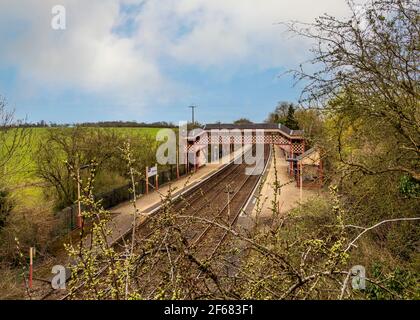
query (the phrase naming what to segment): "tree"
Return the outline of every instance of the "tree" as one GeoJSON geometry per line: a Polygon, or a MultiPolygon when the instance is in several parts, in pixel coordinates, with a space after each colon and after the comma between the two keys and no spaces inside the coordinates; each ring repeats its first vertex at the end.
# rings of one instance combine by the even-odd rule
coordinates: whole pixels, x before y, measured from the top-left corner
{"type": "Polygon", "coordinates": [[[278,102],[278,103],[274,111],[274,112],[269,113],[269,114],[266,120],[267,123],[280,123],[284,124],[285,121],[287,117],[287,113],[289,108],[289,106],[293,105],[292,103],[281,101],[282,102],[278,102]]]}
{"type": "Polygon", "coordinates": [[[94,161],[97,163],[97,169],[100,170],[107,166],[111,169],[114,164],[110,160],[117,157],[118,152],[117,148],[121,139],[112,131],[99,128],[89,128],[77,127],[73,128],[52,128],[48,130],[47,137],[40,144],[36,153],[36,174],[53,188],[56,202],[56,207],[63,207],[72,203],[76,197],[76,185],[72,176],[71,168],[75,170],[94,161]]]}
{"type": "Polygon", "coordinates": [[[239,125],[248,124],[253,124],[253,122],[246,118],[241,118],[237,120],[232,123],[239,125]]]}
{"type": "MultiPolygon", "coordinates": [[[[356,226],[376,225],[381,221],[403,218],[417,219],[419,203],[420,166],[419,51],[420,36],[419,19],[419,2],[402,0],[373,0],[362,6],[356,6],[352,1],[348,2],[352,13],[350,18],[340,19],[326,15],[309,24],[289,23],[290,30],[313,41],[313,58],[309,64],[318,66],[316,72],[306,72],[305,67],[292,71],[297,80],[305,83],[301,103],[322,110],[324,121],[322,147],[326,152],[325,167],[328,180],[337,183],[340,194],[346,202],[349,225],[356,226]]],[[[404,261],[407,269],[419,258],[416,244],[420,236],[420,228],[415,224],[407,224],[383,226],[372,231],[372,237],[362,245],[368,248],[365,252],[373,252],[380,249],[384,256],[390,255],[388,268],[395,268],[394,261],[404,261]]],[[[371,256],[364,264],[373,273],[373,264],[384,261],[371,256]]]]}
{"type": "MultiPolygon", "coordinates": [[[[94,184],[95,190],[100,193],[122,185],[127,182],[126,170],[124,161],[121,157],[118,147],[125,141],[129,140],[132,148],[132,152],[136,158],[135,169],[140,172],[144,172],[145,166],[156,163],[156,151],[158,144],[155,138],[137,131],[126,133],[118,132],[109,128],[90,128],[77,126],[73,128],[48,128],[45,139],[40,143],[35,153],[36,169],[36,174],[50,186],[45,189],[46,195],[50,195],[52,189],[52,195],[57,208],[61,208],[70,204],[76,199],[76,185],[72,176],[72,170],[77,172],[77,168],[89,164],[93,161],[97,164],[97,171],[94,184]]],[[[87,171],[86,169],[82,174],[82,178],[87,171]]]]}
{"type": "Polygon", "coordinates": [[[293,71],[296,78],[306,82],[301,101],[317,107],[325,106],[331,117],[335,115],[338,139],[351,127],[359,132],[357,137],[351,136],[353,148],[357,143],[359,152],[346,153],[344,145],[350,141],[340,141],[339,156],[342,163],[349,167],[366,175],[370,175],[396,172],[408,175],[419,182],[420,178],[420,111],[418,103],[420,99],[419,82],[419,52],[418,43],[420,42],[419,13],[419,1],[395,0],[377,0],[360,7],[348,1],[352,14],[350,19],[341,20],[327,15],[321,17],[311,24],[289,24],[290,29],[296,33],[312,40],[317,44],[313,49],[314,57],[309,63],[317,65],[319,70],[315,73],[305,73],[304,68],[293,71]]]}
{"type": "Polygon", "coordinates": [[[297,122],[294,117],[294,114],[296,109],[294,104],[289,102],[286,102],[282,101],[284,102],[279,102],[274,111],[269,114],[267,119],[266,120],[267,123],[277,123],[282,124],[293,130],[295,130],[299,129],[299,126],[297,122]]]}
{"type": "Polygon", "coordinates": [[[325,135],[324,130],[324,118],[320,110],[318,110],[311,108],[303,109],[305,108],[301,108],[296,110],[294,116],[298,124],[299,128],[304,131],[305,138],[309,144],[309,145],[313,146],[316,142],[322,140],[325,135]]]}
{"type": "Polygon", "coordinates": [[[290,129],[294,130],[298,130],[299,128],[298,122],[296,120],[294,116],[295,112],[295,107],[294,109],[293,105],[290,105],[288,109],[288,111],[286,119],[284,122],[284,125],[290,129]]]}

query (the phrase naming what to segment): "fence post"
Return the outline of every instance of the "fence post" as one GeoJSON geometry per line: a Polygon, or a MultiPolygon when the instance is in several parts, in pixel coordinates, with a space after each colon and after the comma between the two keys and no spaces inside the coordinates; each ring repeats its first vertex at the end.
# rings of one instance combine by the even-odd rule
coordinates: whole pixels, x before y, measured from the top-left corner
{"type": "Polygon", "coordinates": [[[33,272],[33,247],[30,247],[29,250],[29,256],[30,260],[29,267],[29,288],[32,288],[33,272]]]}

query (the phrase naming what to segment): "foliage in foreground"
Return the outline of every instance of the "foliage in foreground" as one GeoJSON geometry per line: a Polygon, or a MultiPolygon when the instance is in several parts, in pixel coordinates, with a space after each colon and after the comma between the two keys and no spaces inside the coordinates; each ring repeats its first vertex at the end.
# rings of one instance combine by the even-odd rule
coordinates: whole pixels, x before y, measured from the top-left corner
{"type": "MultiPolygon", "coordinates": [[[[200,212],[187,217],[171,199],[171,192],[162,198],[163,209],[158,215],[151,217],[138,228],[134,228],[123,240],[111,246],[112,224],[108,213],[92,200],[89,184],[85,189],[84,205],[89,209],[84,212],[85,219],[94,219],[93,228],[87,239],[81,239],[79,245],[67,247],[73,261],[77,261],[73,268],[73,278],[70,291],[73,298],[94,299],[344,299],[415,299],[420,296],[416,284],[418,279],[416,274],[402,266],[388,265],[374,259],[361,260],[358,245],[362,244],[375,249],[375,244],[370,242],[367,232],[370,228],[355,228],[351,223],[351,213],[345,210],[335,187],[330,188],[330,195],[325,199],[315,199],[285,215],[280,215],[274,201],[271,216],[262,216],[260,211],[264,200],[260,197],[256,210],[256,216],[248,218],[251,223],[234,226],[216,213],[213,218],[200,216],[200,212]],[[366,290],[352,290],[351,283],[354,275],[351,267],[362,262],[367,269],[366,290]],[[197,242],[197,230],[209,227],[212,236],[197,242]],[[215,247],[215,239],[226,239],[220,246],[215,247]]],[[[144,217],[133,206],[133,226],[144,217]]],[[[274,193],[280,194],[282,185],[278,181],[271,186],[274,193]]],[[[130,155],[129,148],[124,151],[130,155]]],[[[131,161],[131,156],[124,156],[131,161]]]]}

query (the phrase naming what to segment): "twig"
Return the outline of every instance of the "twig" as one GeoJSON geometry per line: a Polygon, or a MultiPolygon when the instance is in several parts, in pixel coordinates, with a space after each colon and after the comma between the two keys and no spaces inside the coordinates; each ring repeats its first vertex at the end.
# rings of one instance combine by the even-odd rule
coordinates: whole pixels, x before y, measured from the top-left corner
{"type": "MultiPolygon", "coordinates": [[[[370,227],[366,228],[357,236],[353,239],[345,250],[344,252],[347,252],[362,235],[368,231],[369,231],[385,223],[391,222],[402,221],[411,221],[420,220],[420,217],[415,217],[413,218],[400,218],[384,220],[370,227]]],[[[363,227],[359,227],[357,228],[361,228],[363,227]]]]}

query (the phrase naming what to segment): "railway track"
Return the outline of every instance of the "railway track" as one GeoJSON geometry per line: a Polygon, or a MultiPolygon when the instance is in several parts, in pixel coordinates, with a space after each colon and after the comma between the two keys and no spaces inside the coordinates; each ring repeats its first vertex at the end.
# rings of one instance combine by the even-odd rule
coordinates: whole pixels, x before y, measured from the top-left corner
{"type": "MultiPolygon", "coordinates": [[[[194,201],[199,201],[204,204],[199,207],[189,207],[182,213],[178,219],[178,225],[182,225],[182,217],[189,216],[201,217],[225,224],[233,226],[241,213],[244,205],[251,195],[260,177],[259,175],[246,175],[244,169],[249,166],[242,164],[221,180],[217,182],[218,188],[211,189],[207,195],[201,194],[200,200],[194,199],[194,201]],[[227,199],[226,186],[230,186],[232,194],[228,203],[227,199]]],[[[189,252],[195,252],[195,257],[202,261],[206,264],[216,252],[220,249],[223,242],[228,237],[227,232],[218,228],[211,224],[204,224],[196,219],[197,223],[185,223],[185,228],[182,228],[183,237],[188,241],[188,246],[184,249],[189,252]]],[[[158,287],[159,283],[156,283],[154,275],[158,275],[168,266],[159,262],[160,268],[153,268],[149,277],[150,282],[141,282],[144,287],[150,287],[150,289],[158,287]]],[[[269,157],[270,150],[267,145],[264,154],[264,158],[258,160],[263,167],[269,157]]],[[[183,250],[174,260],[174,264],[185,255],[183,250]]],[[[195,272],[193,266],[189,266],[190,274],[195,272]]],[[[202,270],[198,270],[196,278],[200,277],[202,270]]],[[[165,281],[163,278],[160,284],[165,281]]]]}
{"type": "MultiPolygon", "coordinates": [[[[195,187],[177,198],[172,205],[172,210],[179,213],[183,217],[191,216],[200,217],[216,221],[222,220],[229,225],[235,225],[244,205],[250,196],[259,178],[259,175],[245,175],[245,169],[250,166],[242,162],[242,164],[231,163],[215,174],[203,184],[195,187]]],[[[199,252],[198,256],[204,261],[209,260],[215,255],[227,237],[227,232],[219,229],[210,224],[204,224],[193,219],[181,218],[176,219],[183,237],[188,242],[187,249],[199,252]]],[[[162,209],[156,211],[137,227],[136,234],[136,246],[150,239],[156,232],[155,228],[156,220],[163,214],[162,209]]],[[[162,264],[157,268],[153,268],[142,276],[150,280],[144,284],[146,288],[155,286],[159,281],[153,278],[166,266],[162,264]]],[[[45,295],[43,299],[68,299],[68,295],[59,291],[52,291],[45,295]]],[[[117,248],[122,249],[126,239],[132,233],[131,229],[113,245],[117,248]]],[[[264,158],[256,160],[265,164],[269,155],[269,147],[265,146],[264,158]]],[[[98,278],[109,267],[105,265],[98,273],[98,278]]],[[[76,292],[83,292],[83,282],[76,290],[76,292]]],[[[198,270],[197,279],[201,276],[202,271],[198,270]]],[[[248,150],[244,157],[254,150],[248,150]]]]}

